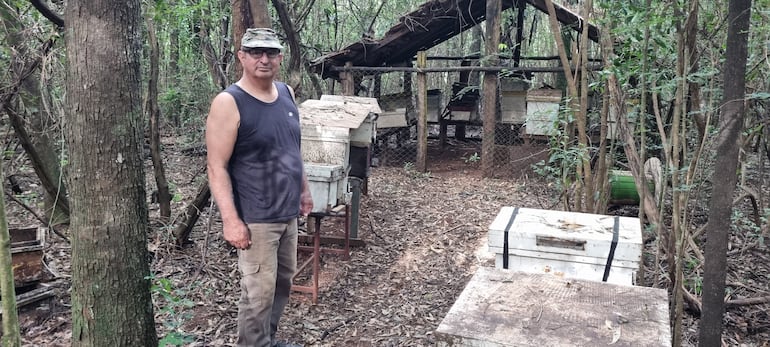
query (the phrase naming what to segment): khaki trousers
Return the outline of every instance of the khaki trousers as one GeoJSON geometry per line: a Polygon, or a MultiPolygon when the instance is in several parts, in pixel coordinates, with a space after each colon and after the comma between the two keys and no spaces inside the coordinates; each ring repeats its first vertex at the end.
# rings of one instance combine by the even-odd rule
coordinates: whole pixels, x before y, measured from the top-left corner
{"type": "Polygon", "coordinates": [[[238,308],[238,335],[237,346],[250,347],[267,347],[272,346],[279,321],[285,307],[288,302],[291,290],[292,278],[296,270],[297,260],[297,220],[293,219],[284,223],[249,224],[252,245],[248,250],[238,250],[239,260],[239,269],[241,273],[241,293],[238,308]]]}

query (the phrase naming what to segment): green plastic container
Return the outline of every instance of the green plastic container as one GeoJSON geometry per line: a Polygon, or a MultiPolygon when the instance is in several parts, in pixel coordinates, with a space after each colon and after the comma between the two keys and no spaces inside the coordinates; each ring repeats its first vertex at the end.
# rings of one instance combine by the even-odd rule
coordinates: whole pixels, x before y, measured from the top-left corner
{"type": "Polygon", "coordinates": [[[625,171],[615,170],[610,173],[609,181],[610,183],[610,202],[616,203],[637,204],[639,203],[639,196],[635,184],[634,179],[630,171],[625,171]]]}

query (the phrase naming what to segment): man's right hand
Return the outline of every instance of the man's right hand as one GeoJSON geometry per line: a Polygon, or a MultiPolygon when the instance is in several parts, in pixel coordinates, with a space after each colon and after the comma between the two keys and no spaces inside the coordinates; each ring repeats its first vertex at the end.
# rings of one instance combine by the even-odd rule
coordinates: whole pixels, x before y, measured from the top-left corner
{"type": "Polygon", "coordinates": [[[239,221],[238,222],[228,223],[223,224],[223,233],[224,239],[234,247],[238,249],[243,250],[248,249],[251,245],[250,232],[247,226],[243,222],[239,221]]]}

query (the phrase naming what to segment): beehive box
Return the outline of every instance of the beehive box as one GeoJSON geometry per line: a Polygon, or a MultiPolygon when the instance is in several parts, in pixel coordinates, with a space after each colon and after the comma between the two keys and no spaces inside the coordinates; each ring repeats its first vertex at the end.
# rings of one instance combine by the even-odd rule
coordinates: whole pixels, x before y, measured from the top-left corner
{"type": "Polygon", "coordinates": [[[301,143],[301,149],[303,161],[307,162],[328,164],[333,165],[342,165],[345,169],[349,165],[350,147],[349,128],[327,126],[308,124],[303,124],[301,127],[302,136],[301,143]]]}
{"type": "Polygon", "coordinates": [[[642,249],[642,239],[641,228],[638,218],[609,216],[593,214],[523,208],[503,207],[489,227],[489,250],[496,255],[495,267],[526,272],[549,274],[567,278],[576,278],[595,281],[603,281],[607,270],[606,282],[625,285],[633,285],[641,261],[642,249]]]}
{"type": "Polygon", "coordinates": [[[438,123],[442,109],[441,104],[441,100],[442,94],[440,89],[431,89],[427,91],[427,122],[432,123],[438,123]]]}
{"type": "Polygon", "coordinates": [[[526,91],[501,91],[501,122],[505,124],[524,124],[527,116],[526,109],[526,91]]]}
{"type": "Polygon", "coordinates": [[[551,135],[555,129],[554,122],[557,118],[562,94],[561,90],[555,89],[538,89],[528,91],[526,98],[526,116],[525,129],[527,134],[532,135],[551,135]]]}
{"type": "Polygon", "coordinates": [[[365,119],[358,128],[352,129],[350,131],[350,142],[351,146],[363,147],[367,147],[376,140],[376,136],[377,122],[376,123],[377,115],[375,114],[371,114],[365,118],[365,119]]]}
{"type": "Polygon", "coordinates": [[[313,201],[313,208],[311,212],[316,213],[326,213],[339,204],[344,203],[344,197],[346,182],[346,178],[345,171],[341,165],[334,165],[319,163],[304,163],[304,167],[313,201]]]}
{"type": "Polygon", "coordinates": [[[349,126],[350,128],[350,142],[352,146],[366,147],[370,145],[376,136],[377,123],[376,120],[378,115],[383,113],[376,98],[353,96],[331,95],[322,95],[319,101],[338,103],[342,103],[344,106],[340,108],[340,112],[347,114],[347,117],[352,121],[349,126]],[[357,126],[354,124],[358,122],[357,126]]]}
{"type": "Polygon", "coordinates": [[[525,123],[527,115],[526,100],[529,83],[520,79],[506,78],[500,79],[501,99],[501,122],[505,124],[515,124],[520,125],[525,123]]]}
{"type": "Polygon", "coordinates": [[[408,124],[406,120],[406,108],[398,108],[392,111],[385,111],[377,117],[377,128],[380,129],[402,127],[406,127],[408,124]]]}
{"type": "Polygon", "coordinates": [[[477,113],[470,107],[466,107],[453,107],[449,108],[449,111],[445,117],[447,121],[462,122],[467,122],[471,120],[473,113],[477,113]]]}
{"type": "Polygon", "coordinates": [[[9,228],[9,234],[11,242],[12,265],[14,278],[14,283],[16,287],[21,287],[35,283],[41,280],[43,276],[43,249],[45,242],[46,229],[41,227],[27,227],[23,228],[9,228]]]}
{"type": "Polygon", "coordinates": [[[435,333],[438,346],[477,346],[491,347],[514,346],[604,346],[621,347],[670,346],[671,335],[668,317],[668,298],[666,290],[646,287],[634,287],[574,279],[563,279],[552,276],[503,270],[480,266],[440,324],[435,333]]]}

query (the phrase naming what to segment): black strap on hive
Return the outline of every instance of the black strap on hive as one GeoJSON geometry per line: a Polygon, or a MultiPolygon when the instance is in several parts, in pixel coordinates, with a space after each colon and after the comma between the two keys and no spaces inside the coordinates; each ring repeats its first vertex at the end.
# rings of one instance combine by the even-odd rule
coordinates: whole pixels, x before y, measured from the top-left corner
{"type": "Polygon", "coordinates": [[[509,254],[509,231],[514,221],[520,208],[516,207],[513,212],[510,218],[504,231],[503,250],[503,269],[509,269],[509,262],[508,258],[509,254]]]}
{"type": "Polygon", "coordinates": [[[617,246],[619,235],[619,218],[617,215],[614,219],[613,234],[612,242],[611,242],[609,254],[607,260],[605,267],[602,281],[607,283],[607,281],[612,264],[614,258],[614,254],[617,246]]]}

